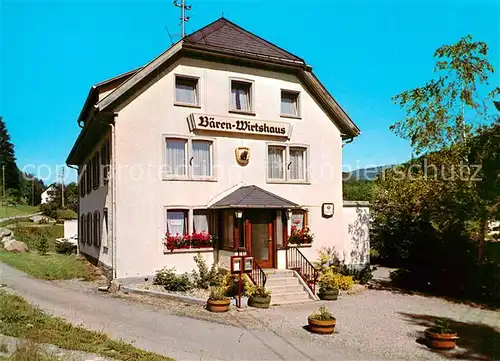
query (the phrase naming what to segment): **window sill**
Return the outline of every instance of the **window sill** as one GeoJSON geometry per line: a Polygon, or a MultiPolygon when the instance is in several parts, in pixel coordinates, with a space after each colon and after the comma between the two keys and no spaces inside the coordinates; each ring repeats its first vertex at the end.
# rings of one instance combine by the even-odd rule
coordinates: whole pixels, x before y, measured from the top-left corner
{"type": "Polygon", "coordinates": [[[256,114],[255,112],[251,111],[239,110],[235,109],[231,109],[230,108],[229,113],[240,114],[244,115],[255,116],[256,114]]]}
{"type": "Polygon", "coordinates": [[[199,248],[181,249],[168,250],[165,247],[163,251],[164,255],[173,254],[180,254],[199,253],[206,253],[213,252],[214,250],[214,248],[199,248]]]}
{"type": "Polygon", "coordinates": [[[199,182],[217,182],[217,179],[215,178],[191,178],[183,177],[185,178],[179,177],[173,177],[163,176],[162,179],[164,181],[180,181],[199,182]]]}
{"type": "Polygon", "coordinates": [[[185,103],[178,102],[174,102],[174,106],[184,107],[193,108],[201,109],[201,106],[197,104],[185,103]]]}
{"type": "Polygon", "coordinates": [[[268,178],[267,183],[270,184],[286,184],[305,185],[310,185],[312,184],[308,181],[295,181],[277,180],[269,180],[268,178]]]}
{"type": "Polygon", "coordinates": [[[300,119],[302,119],[302,117],[297,115],[289,114],[280,114],[280,117],[283,118],[300,119]]]}
{"type": "Polygon", "coordinates": [[[287,248],[311,248],[312,246],[312,244],[311,243],[307,243],[305,244],[288,244],[287,248]]]}

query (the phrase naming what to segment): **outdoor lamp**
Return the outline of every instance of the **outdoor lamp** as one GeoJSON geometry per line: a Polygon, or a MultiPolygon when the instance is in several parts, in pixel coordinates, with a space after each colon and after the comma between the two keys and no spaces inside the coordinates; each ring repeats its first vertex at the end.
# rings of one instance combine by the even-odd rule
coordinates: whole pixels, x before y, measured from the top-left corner
{"type": "Polygon", "coordinates": [[[291,209],[287,209],[286,213],[286,217],[287,219],[291,219],[292,218],[292,214],[293,214],[291,209]]]}
{"type": "Polygon", "coordinates": [[[243,211],[241,210],[237,210],[236,212],[235,210],[235,215],[237,219],[241,219],[243,215],[243,211]]]}

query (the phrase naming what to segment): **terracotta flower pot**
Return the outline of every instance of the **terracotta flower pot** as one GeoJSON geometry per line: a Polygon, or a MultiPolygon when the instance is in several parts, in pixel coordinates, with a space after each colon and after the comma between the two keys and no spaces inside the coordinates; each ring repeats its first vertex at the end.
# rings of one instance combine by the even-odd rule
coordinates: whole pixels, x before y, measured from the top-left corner
{"type": "Polygon", "coordinates": [[[335,290],[323,291],[325,290],[320,291],[318,295],[321,300],[338,300],[339,290],[337,289],[335,290]]]}
{"type": "Polygon", "coordinates": [[[336,319],[329,320],[325,320],[321,321],[308,318],[309,331],[313,333],[322,334],[331,334],[335,331],[334,330],[336,323],[336,319]]]}
{"type": "Polygon", "coordinates": [[[250,296],[248,300],[248,304],[250,307],[266,309],[270,307],[271,296],[266,297],[250,296]]]}
{"type": "Polygon", "coordinates": [[[429,328],[425,332],[426,344],[428,348],[439,350],[450,350],[456,347],[457,333],[444,334],[432,332],[429,328]]]}
{"type": "Polygon", "coordinates": [[[212,312],[227,312],[229,309],[230,301],[231,303],[230,299],[218,300],[209,300],[211,299],[207,300],[207,309],[212,312]]]}

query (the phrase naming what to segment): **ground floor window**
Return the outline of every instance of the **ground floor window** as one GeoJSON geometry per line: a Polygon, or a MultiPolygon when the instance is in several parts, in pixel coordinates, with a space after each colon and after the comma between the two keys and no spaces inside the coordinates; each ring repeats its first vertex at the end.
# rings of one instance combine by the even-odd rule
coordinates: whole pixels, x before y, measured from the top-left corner
{"type": "Polygon", "coordinates": [[[198,233],[202,232],[209,233],[209,218],[208,211],[206,210],[194,210],[193,213],[193,232],[198,233]]]}
{"type": "Polygon", "coordinates": [[[87,213],[86,220],[86,243],[91,244],[92,244],[92,217],[91,213],[87,213]]]}
{"type": "Polygon", "coordinates": [[[305,211],[303,210],[294,210],[293,209],[291,218],[292,226],[295,226],[297,230],[302,230],[302,229],[305,225],[305,211]]]}
{"type": "Polygon", "coordinates": [[[187,226],[188,210],[182,210],[169,209],[167,212],[167,233],[174,235],[183,235],[187,233],[187,226]]]}

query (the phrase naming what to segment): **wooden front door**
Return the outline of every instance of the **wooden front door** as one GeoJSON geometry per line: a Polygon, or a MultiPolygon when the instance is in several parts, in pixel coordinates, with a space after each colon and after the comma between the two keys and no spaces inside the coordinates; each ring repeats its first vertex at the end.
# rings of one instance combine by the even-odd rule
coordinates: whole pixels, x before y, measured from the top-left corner
{"type": "Polygon", "coordinates": [[[275,246],[274,231],[273,227],[274,221],[273,215],[275,216],[276,212],[271,210],[254,210],[249,213],[247,219],[247,235],[250,240],[247,245],[247,251],[253,256],[255,261],[263,268],[274,268],[274,254],[275,246]]]}

